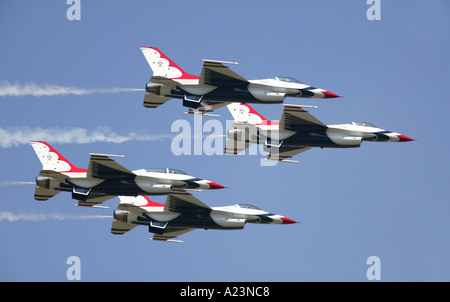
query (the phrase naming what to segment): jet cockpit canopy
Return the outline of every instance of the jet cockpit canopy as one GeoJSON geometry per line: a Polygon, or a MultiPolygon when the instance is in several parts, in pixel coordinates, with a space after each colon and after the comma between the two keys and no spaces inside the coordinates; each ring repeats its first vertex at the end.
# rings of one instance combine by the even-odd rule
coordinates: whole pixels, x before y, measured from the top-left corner
{"type": "Polygon", "coordinates": [[[148,169],[144,169],[148,172],[166,173],[175,174],[179,174],[186,175],[188,174],[182,171],[177,169],[165,168],[150,168],[148,169]]]}
{"type": "Polygon", "coordinates": [[[294,83],[296,83],[305,84],[300,81],[294,78],[290,77],[274,77],[273,79],[277,80],[278,81],[294,83]]]}
{"type": "Polygon", "coordinates": [[[372,127],[376,128],[378,127],[374,125],[374,124],[366,122],[352,122],[353,125],[368,127],[372,127]]]}
{"type": "Polygon", "coordinates": [[[260,210],[259,208],[253,205],[249,204],[236,204],[236,206],[242,208],[253,209],[260,210]]]}

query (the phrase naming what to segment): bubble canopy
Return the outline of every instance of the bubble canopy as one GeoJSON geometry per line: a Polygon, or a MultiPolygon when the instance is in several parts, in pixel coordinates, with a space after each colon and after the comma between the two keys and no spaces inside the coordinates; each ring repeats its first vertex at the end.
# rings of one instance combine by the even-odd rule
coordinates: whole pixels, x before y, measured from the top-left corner
{"type": "Polygon", "coordinates": [[[372,127],[376,128],[378,127],[373,124],[368,122],[352,122],[353,126],[354,125],[366,127],[372,127]]]}
{"type": "Polygon", "coordinates": [[[177,174],[188,175],[188,174],[182,171],[177,169],[165,168],[152,168],[148,169],[145,169],[147,173],[148,172],[165,173],[173,174],[177,174]]]}
{"type": "Polygon", "coordinates": [[[274,77],[273,79],[278,81],[294,83],[298,83],[303,84],[302,82],[294,78],[290,77],[274,77]]]}
{"type": "Polygon", "coordinates": [[[236,206],[241,208],[254,209],[259,210],[261,209],[253,205],[249,204],[236,204],[236,206]]]}

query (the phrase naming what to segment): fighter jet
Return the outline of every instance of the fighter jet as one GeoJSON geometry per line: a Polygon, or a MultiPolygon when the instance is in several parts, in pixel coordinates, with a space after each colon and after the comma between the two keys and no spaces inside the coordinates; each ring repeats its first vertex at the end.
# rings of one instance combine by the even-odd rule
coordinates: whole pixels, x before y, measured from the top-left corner
{"type": "Polygon", "coordinates": [[[144,196],[131,197],[119,196],[121,200],[117,210],[114,211],[114,219],[111,230],[111,234],[120,235],[125,233],[139,225],[143,225],[149,227],[149,232],[154,233],[152,240],[175,242],[183,242],[181,241],[172,239],[196,229],[219,229],[224,230],[243,229],[246,223],[277,224],[290,224],[296,222],[288,218],[261,210],[254,206],[247,204],[237,204],[229,206],[219,207],[210,207],[189,194],[168,194],[165,204],[153,202],[148,197],[144,196]]]}
{"type": "Polygon", "coordinates": [[[203,60],[203,66],[200,76],[188,74],[158,49],[154,47],[140,47],[153,72],[150,82],[146,84],[146,94],[144,100],[144,106],[148,108],[156,108],[172,98],[183,99],[183,106],[190,107],[187,113],[196,114],[203,114],[239,100],[245,103],[261,103],[265,104],[282,103],[286,97],[319,98],[335,98],[339,96],[326,90],[310,86],[290,77],[276,77],[259,80],[248,80],[237,74],[224,64],[238,64],[233,62],[210,60],[203,60]]]}
{"type": "Polygon", "coordinates": [[[297,162],[288,159],[295,155],[315,147],[326,148],[350,148],[359,147],[363,141],[389,142],[398,142],[413,141],[413,139],[398,133],[385,130],[366,122],[353,122],[348,124],[326,125],[307,112],[304,108],[315,106],[307,106],[283,104],[284,110],[280,122],[269,121],[247,104],[240,104],[234,103],[227,106],[234,119],[233,125],[227,131],[227,137],[225,153],[230,154],[237,154],[253,144],[263,144],[266,151],[270,152],[267,159],[289,162],[297,162]]]}
{"type": "Polygon", "coordinates": [[[124,157],[120,155],[115,155],[90,153],[90,162],[87,170],[76,167],[46,142],[32,141],[31,144],[43,167],[36,179],[36,187],[34,196],[35,200],[45,201],[63,191],[72,192],[72,198],[78,200],[78,206],[97,207],[103,207],[96,205],[119,195],[129,196],[146,195],[165,195],[175,192],[198,191],[212,189],[220,189],[225,187],[205,179],[196,178],[176,169],[162,168],[143,169],[131,171],[114,161],[111,157],[124,157]]]}

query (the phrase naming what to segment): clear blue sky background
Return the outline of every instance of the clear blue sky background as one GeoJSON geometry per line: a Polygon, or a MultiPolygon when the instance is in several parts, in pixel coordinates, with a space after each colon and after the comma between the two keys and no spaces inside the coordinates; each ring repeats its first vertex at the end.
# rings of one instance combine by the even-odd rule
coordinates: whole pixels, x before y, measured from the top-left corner
{"type": "MultiPolygon", "coordinates": [[[[227,186],[225,190],[195,193],[196,197],[211,206],[250,203],[301,222],[293,225],[248,225],[241,231],[198,230],[184,235],[182,244],[152,242],[146,227],[138,227],[122,237],[110,234],[111,218],[29,221],[0,220],[0,281],[66,281],[67,258],[74,255],[81,259],[81,281],[366,281],[367,258],[375,255],[381,259],[381,281],[450,281],[450,223],[448,115],[450,111],[449,101],[450,5],[449,1],[381,1],[381,21],[368,21],[366,0],[340,1],[137,1],[81,1],[81,21],[70,21],[66,19],[67,1],[9,1],[0,2],[0,85],[55,85],[85,89],[142,88],[152,75],[139,46],[157,46],[189,73],[200,74],[203,58],[240,62],[232,68],[248,80],[283,75],[292,77],[343,96],[339,99],[326,100],[288,99],[287,103],[318,105],[312,112],[322,122],[329,124],[363,120],[416,139],[408,143],[364,143],[360,149],[314,149],[297,156],[299,163],[260,167],[260,156],[176,156],[171,153],[171,138],[142,141],[134,139],[121,143],[94,141],[90,143],[52,143],[54,147],[76,165],[87,169],[89,152],[126,155],[118,162],[131,169],[154,167],[173,167],[227,186]]],[[[106,202],[110,209],[77,208],[69,194],[60,194],[46,202],[34,201],[34,184],[15,185],[11,182],[33,182],[41,166],[30,145],[24,143],[8,146],[5,142],[12,133],[19,142],[20,134],[35,133],[33,140],[43,139],[38,133],[52,129],[58,137],[77,128],[102,131],[107,127],[113,136],[134,133],[144,136],[175,135],[170,131],[173,121],[180,119],[192,120],[178,100],[173,100],[154,110],[142,107],[143,92],[55,96],[0,96],[0,212],[13,214],[111,215],[119,201],[118,197],[106,202]]],[[[255,105],[255,109],[270,119],[280,119],[282,105],[255,105]]],[[[223,124],[231,117],[226,107],[217,111],[223,124]]],[[[153,201],[164,202],[165,197],[153,197],[153,201]]]]}

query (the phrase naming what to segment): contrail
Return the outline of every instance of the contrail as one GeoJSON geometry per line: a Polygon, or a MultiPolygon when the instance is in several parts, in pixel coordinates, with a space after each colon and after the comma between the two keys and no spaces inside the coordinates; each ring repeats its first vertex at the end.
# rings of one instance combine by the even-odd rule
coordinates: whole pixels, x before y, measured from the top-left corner
{"type": "Polygon", "coordinates": [[[104,93],[113,93],[141,91],[145,91],[145,89],[129,88],[120,88],[98,89],[87,89],[72,87],[68,87],[48,84],[40,85],[34,83],[18,84],[13,84],[7,81],[3,81],[0,85],[0,96],[10,96],[14,97],[25,96],[33,96],[37,97],[44,96],[75,95],[84,95],[104,93]]]}
{"type": "Polygon", "coordinates": [[[97,142],[122,143],[129,141],[153,141],[173,138],[173,135],[165,134],[154,135],[140,134],[133,132],[123,135],[118,134],[107,127],[99,127],[93,130],[78,127],[72,128],[62,128],[58,127],[48,128],[34,128],[26,126],[22,127],[13,127],[4,129],[0,127],[0,148],[8,148],[17,146],[27,144],[31,141],[45,141],[49,143],[54,143],[83,144],[97,142]]]}
{"type": "Polygon", "coordinates": [[[35,182],[21,181],[1,181],[0,183],[0,187],[8,186],[23,185],[30,185],[35,184],[35,182]]]}
{"type": "Polygon", "coordinates": [[[35,222],[39,221],[56,220],[78,220],[93,219],[108,218],[112,218],[112,216],[104,215],[71,215],[58,213],[40,214],[27,214],[23,213],[19,214],[15,214],[11,212],[6,211],[2,211],[0,214],[0,222],[3,221],[15,222],[18,221],[30,221],[35,222]]]}

